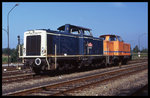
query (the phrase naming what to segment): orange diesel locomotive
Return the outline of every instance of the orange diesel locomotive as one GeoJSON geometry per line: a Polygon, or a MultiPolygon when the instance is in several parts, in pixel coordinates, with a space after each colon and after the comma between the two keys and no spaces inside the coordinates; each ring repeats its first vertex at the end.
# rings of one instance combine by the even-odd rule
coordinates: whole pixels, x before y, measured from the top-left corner
{"type": "Polygon", "coordinates": [[[121,37],[116,35],[102,35],[99,37],[103,39],[103,54],[107,56],[109,56],[109,62],[110,64],[114,64],[117,65],[123,63],[121,64],[126,64],[129,59],[130,61],[131,57],[130,48],[130,44],[124,43],[121,37]]]}

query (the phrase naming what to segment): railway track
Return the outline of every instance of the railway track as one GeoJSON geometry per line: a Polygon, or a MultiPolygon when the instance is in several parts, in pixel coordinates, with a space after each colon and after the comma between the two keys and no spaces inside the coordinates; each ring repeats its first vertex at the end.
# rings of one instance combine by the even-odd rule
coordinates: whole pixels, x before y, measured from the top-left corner
{"type": "Polygon", "coordinates": [[[19,65],[15,64],[15,66],[10,64],[10,66],[3,66],[3,63],[2,66],[2,72],[4,72],[4,69],[7,69],[7,71],[11,71],[18,70],[19,66],[21,68],[23,68],[23,64],[19,65]]]}
{"type": "Polygon", "coordinates": [[[26,73],[28,74],[15,75],[2,77],[2,83],[9,83],[23,80],[28,79],[30,79],[34,77],[35,75],[35,73],[26,73]]]}
{"type": "MultiPolygon", "coordinates": [[[[18,69],[15,68],[17,67],[11,66],[9,67],[3,67],[2,70],[3,68],[2,73],[3,76],[8,76],[18,74],[22,74],[31,72],[31,69],[30,68],[18,70],[18,69]],[[8,69],[8,71],[4,71],[4,69],[8,69]]],[[[141,59],[137,60],[133,60],[128,62],[128,64],[131,64],[141,62],[147,61],[149,59],[141,59]]]]}
{"type": "Polygon", "coordinates": [[[34,95],[39,96],[43,95],[46,96],[52,96],[65,95],[69,95],[69,93],[71,93],[80,89],[88,88],[88,87],[104,82],[115,79],[120,78],[118,77],[129,75],[134,73],[139,72],[142,70],[147,69],[147,64],[148,66],[147,62],[145,63],[143,62],[141,66],[141,63],[137,64],[135,65],[137,66],[132,66],[119,69],[107,72],[105,72],[100,74],[96,74],[80,78],[78,78],[62,82],[55,83],[51,84],[49,84],[42,86],[32,88],[28,89],[26,89],[14,92],[11,92],[3,94],[5,96],[33,96],[31,95],[36,96],[34,95]]]}
{"type": "Polygon", "coordinates": [[[2,74],[3,78],[5,76],[10,76],[20,74],[18,75],[22,74],[31,73],[32,72],[31,69],[25,69],[23,70],[15,70],[4,72],[2,74]]]}
{"type": "Polygon", "coordinates": [[[148,61],[148,59],[135,59],[130,61],[129,60],[128,64],[132,64],[135,63],[148,61]]]}
{"type": "MultiPolygon", "coordinates": [[[[7,71],[7,75],[3,75],[2,79],[2,83],[9,83],[13,82],[24,81],[30,79],[37,78],[42,77],[40,78],[49,77],[47,76],[43,76],[37,75],[33,73],[28,69],[26,71],[30,72],[28,73],[23,72],[25,71],[19,71],[17,70],[16,72],[16,70],[8,72],[7,71]]],[[[127,65],[123,67],[137,66],[135,65],[140,63],[135,63],[135,61],[133,65],[131,62],[131,64],[127,66],[127,65]]]]}

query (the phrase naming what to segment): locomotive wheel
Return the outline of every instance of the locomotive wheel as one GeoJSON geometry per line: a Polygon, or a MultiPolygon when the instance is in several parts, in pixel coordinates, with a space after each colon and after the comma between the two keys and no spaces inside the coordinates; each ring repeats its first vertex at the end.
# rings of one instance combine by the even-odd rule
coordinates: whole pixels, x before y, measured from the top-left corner
{"type": "Polygon", "coordinates": [[[37,74],[42,74],[43,73],[42,66],[41,65],[43,64],[37,65],[34,63],[32,65],[32,70],[37,74]]]}
{"type": "Polygon", "coordinates": [[[41,74],[41,69],[36,67],[32,67],[32,70],[37,74],[41,74]]]}
{"type": "Polygon", "coordinates": [[[123,60],[122,63],[123,65],[127,65],[128,64],[128,60],[123,60]]]}
{"type": "Polygon", "coordinates": [[[114,66],[118,66],[119,64],[119,60],[117,59],[115,59],[113,63],[114,66]]]}

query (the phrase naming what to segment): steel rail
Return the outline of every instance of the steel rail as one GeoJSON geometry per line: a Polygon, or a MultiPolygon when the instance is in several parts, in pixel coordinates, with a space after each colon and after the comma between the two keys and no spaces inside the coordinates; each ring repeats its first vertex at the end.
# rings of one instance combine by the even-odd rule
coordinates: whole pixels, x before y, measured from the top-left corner
{"type": "MultiPolygon", "coordinates": [[[[100,81],[93,82],[85,85],[73,88],[65,90],[66,91],[61,91],[57,93],[53,94],[49,94],[49,95],[54,96],[58,96],[65,95],[69,96],[71,95],[67,93],[74,93],[74,91],[77,91],[82,89],[89,88],[92,86],[93,86],[104,83],[104,82],[111,81],[115,80],[121,77],[133,74],[140,72],[141,70],[136,70],[137,71],[133,71],[128,73],[115,76],[104,79],[100,81]]],[[[144,70],[146,69],[141,69],[144,70]]]]}
{"type": "MultiPolygon", "coordinates": [[[[27,74],[23,74],[23,72],[21,76],[21,74],[19,75],[13,75],[7,76],[3,76],[2,81],[2,83],[8,83],[20,81],[26,79],[34,78],[33,77],[33,75],[37,76],[33,73],[27,74]],[[31,74],[31,75],[30,76],[30,74],[31,74]]],[[[131,66],[136,66],[136,65],[141,63],[137,63],[135,64],[131,64],[127,66],[121,67],[123,68],[127,68],[131,66]]],[[[111,71],[112,70],[107,70],[107,71],[111,71]]],[[[113,70],[115,69],[111,69],[113,70]]],[[[105,70],[104,72],[106,72],[105,70]]],[[[143,63],[144,63],[144,62],[143,61],[143,63]]]]}
{"type": "Polygon", "coordinates": [[[17,70],[5,72],[2,73],[2,77],[10,76],[20,74],[31,73],[32,72],[31,69],[27,69],[23,70],[17,70]]]}
{"type": "MultiPolygon", "coordinates": [[[[136,68],[142,67],[143,66],[148,64],[144,64],[144,65],[131,66],[131,68],[127,68],[115,70],[116,71],[105,72],[101,74],[99,74],[83,77],[85,78],[80,78],[74,79],[67,81],[56,83],[52,84],[48,85],[50,84],[46,85],[37,87],[29,89],[20,90],[20,91],[12,92],[5,94],[2,95],[6,96],[17,96],[15,95],[20,96],[29,95],[29,94],[42,91],[45,89],[56,88],[57,87],[61,87],[65,85],[72,84],[76,83],[77,82],[85,81],[100,77],[104,76],[111,75],[121,72],[122,74],[123,71],[132,70],[136,68]]],[[[57,94],[64,92],[66,91],[61,91],[59,92],[58,90],[57,94]]]]}
{"type": "Polygon", "coordinates": [[[27,73],[29,74],[18,75],[8,76],[2,77],[2,83],[14,82],[15,81],[21,80],[27,78],[32,77],[36,74],[34,73],[27,73]]]}

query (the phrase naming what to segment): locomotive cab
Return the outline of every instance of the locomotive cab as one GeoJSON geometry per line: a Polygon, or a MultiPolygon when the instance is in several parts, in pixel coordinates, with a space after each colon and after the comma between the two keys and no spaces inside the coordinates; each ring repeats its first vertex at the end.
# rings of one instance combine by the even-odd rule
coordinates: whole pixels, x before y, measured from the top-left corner
{"type": "Polygon", "coordinates": [[[130,61],[131,57],[130,48],[130,44],[124,42],[120,36],[116,35],[103,35],[99,37],[103,39],[103,54],[109,56],[110,58],[110,62],[112,63],[116,63],[114,64],[119,63],[120,63],[120,62],[124,64],[126,64],[129,59],[130,61]]]}
{"type": "Polygon", "coordinates": [[[78,26],[70,25],[71,24],[66,24],[62,26],[57,29],[57,30],[65,32],[71,34],[76,34],[81,35],[83,32],[83,35],[90,36],[92,36],[93,38],[91,31],[90,33],[91,29],[78,26]]]}

